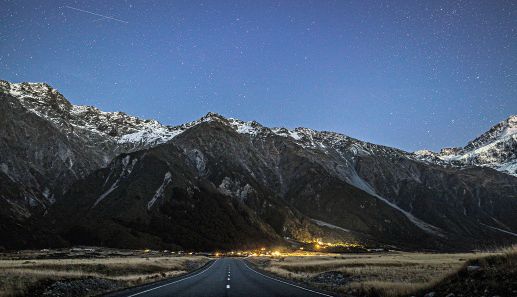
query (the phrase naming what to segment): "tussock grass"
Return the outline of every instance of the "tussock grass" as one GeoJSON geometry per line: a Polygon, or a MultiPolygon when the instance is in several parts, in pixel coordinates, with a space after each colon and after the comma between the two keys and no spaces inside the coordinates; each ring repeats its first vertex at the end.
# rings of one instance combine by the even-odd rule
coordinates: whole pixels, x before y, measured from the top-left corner
{"type": "Polygon", "coordinates": [[[444,279],[455,274],[466,265],[475,261],[486,261],[494,257],[498,259],[502,256],[512,260],[517,254],[517,245],[503,250],[472,253],[420,253],[400,252],[369,254],[331,255],[311,257],[286,257],[282,259],[271,259],[251,258],[253,262],[263,269],[279,276],[296,280],[324,289],[341,293],[353,293],[368,296],[382,296],[391,297],[408,295],[434,286],[444,279]],[[321,273],[331,271],[340,272],[347,277],[347,282],[341,285],[329,283],[316,282],[313,278],[321,273]]]}
{"type": "MultiPolygon", "coordinates": [[[[23,296],[33,287],[44,282],[73,279],[96,278],[111,280],[119,283],[123,286],[129,286],[160,279],[166,277],[170,277],[185,273],[204,264],[210,260],[206,257],[194,256],[189,257],[155,257],[151,258],[141,257],[129,257],[93,259],[55,259],[33,260],[0,260],[0,296],[23,296]]],[[[101,292],[91,292],[96,295],[101,292]]]]}
{"type": "Polygon", "coordinates": [[[425,292],[432,290],[439,296],[445,296],[451,293],[458,295],[469,296],[481,296],[480,292],[487,296],[517,296],[517,245],[514,245],[483,257],[475,258],[469,260],[460,269],[431,285],[411,294],[420,295],[424,295],[425,292]],[[479,267],[469,272],[467,266],[479,267]]]}

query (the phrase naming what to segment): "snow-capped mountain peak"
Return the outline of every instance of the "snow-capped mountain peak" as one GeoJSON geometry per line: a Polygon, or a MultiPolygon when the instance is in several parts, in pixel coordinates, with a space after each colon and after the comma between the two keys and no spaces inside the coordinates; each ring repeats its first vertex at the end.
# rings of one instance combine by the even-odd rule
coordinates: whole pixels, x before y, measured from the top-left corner
{"type": "Polygon", "coordinates": [[[114,143],[135,145],[139,148],[168,141],[179,133],[179,129],[161,124],[154,120],[144,120],[137,117],[128,115],[122,112],[104,112],[93,106],[72,105],[62,94],[45,83],[11,83],[4,81],[0,81],[0,89],[14,97],[29,111],[51,122],[62,129],[87,137],[100,138],[104,141],[109,141],[114,143]]]}
{"type": "Polygon", "coordinates": [[[430,162],[436,162],[453,165],[462,166],[472,166],[472,165],[489,167],[517,176],[517,115],[512,115],[505,120],[493,126],[489,130],[470,142],[465,147],[453,148],[444,148],[438,154],[430,151],[418,151],[414,153],[418,158],[430,162]]]}
{"type": "Polygon", "coordinates": [[[511,137],[517,133],[517,115],[513,115],[505,120],[495,125],[491,128],[485,133],[480,136],[467,144],[464,149],[469,150],[475,149],[494,142],[504,140],[509,137],[511,137]]]}

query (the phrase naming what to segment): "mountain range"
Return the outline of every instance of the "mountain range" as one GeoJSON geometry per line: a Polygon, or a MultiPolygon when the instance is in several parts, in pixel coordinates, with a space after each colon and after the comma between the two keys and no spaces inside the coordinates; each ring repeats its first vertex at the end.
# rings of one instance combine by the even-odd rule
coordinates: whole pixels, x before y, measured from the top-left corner
{"type": "Polygon", "coordinates": [[[8,249],[77,245],[97,245],[126,248],[158,248],[206,250],[243,248],[319,240],[331,242],[353,242],[368,246],[396,247],[402,249],[457,250],[480,248],[517,242],[517,116],[511,116],[461,148],[446,148],[439,152],[425,151],[410,152],[358,140],[338,133],[301,128],[270,128],[253,121],[247,122],[210,113],[195,121],[174,127],[116,112],[104,112],[94,107],[73,105],[55,89],[45,83],[13,83],[0,80],[0,245],[8,249]]]}

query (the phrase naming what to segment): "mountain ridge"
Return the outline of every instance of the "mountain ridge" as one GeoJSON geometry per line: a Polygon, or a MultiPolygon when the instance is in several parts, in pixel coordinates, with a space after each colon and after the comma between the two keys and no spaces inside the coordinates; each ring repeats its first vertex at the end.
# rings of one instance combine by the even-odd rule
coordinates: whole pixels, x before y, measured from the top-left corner
{"type": "MultiPolygon", "coordinates": [[[[73,105],[56,90],[46,84],[36,83],[13,84],[0,80],[0,103],[4,108],[0,147],[0,170],[14,184],[8,183],[14,191],[0,194],[0,199],[9,205],[6,214],[0,213],[0,222],[7,222],[0,234],[22,246],[36,242],[29,237],[19,240],[9,230],[9,224],[27,224],[29,230],[35,230],[30,222],[42,220],[46,229],[33,232],[56,234],[64,241],[85,244],[117,244],[110,240],[110,232],[117,233],[121,242],[136,247],[142,245],[144,237],[157,246],[200,247],[178,237],[201,240],[208,246],[230,248],[221,238],[231,242],[276,242],[289,238],[304,242],[321,236],[331,240],[350,240],[364,243],[416,247],[435,245],[438,249],[483,246],[494,242],[512,242],[517,229],[511,214],[516,210],[517,178],[485,167],[490,165],[446,160],[435,154],[411,153],[398,149],[366,142],[339,133],[302,128],[270,128],[253,121],[246,122],[210,112],[197,120],[177,126],[167,126],[153,120],[144,120],[118,112],[104,112],[94,107],[73,105]],[[208,221],[225,226],[229,232],[218,232],[207,225],[193,230],[190,220],[202,220],[192,209],[202,212],[206,207],[215,207],[218,215],[205,214],[208,221]],[[253,241],[239,234],[243,229],[253,235],[253,241]],[[109,226],[103,233],[95,228],[102,222],[109,226]],[[235,221],[221,221],[220,216],[231,214],[235,221]],[[67,220],[72,213],[77,220],[67,220]],[[84,243],[79,235],[91,241],[84,243]]],[[[497,160],[513,160],[512,147],[503,145],[497,160]]],[[[506,130],[500,126],[489,134],[499,136],[506,130]]]]}
{"type": "MultiPolygon", "coordinates": [[[[155,120],[149,119],[145,120],[122,112],[104,112],[93,106],[81,105],[75,105],[69,102],[63,95],[46,83],[10,83],[6,81],[0,81],[0,88],[21,99],[34,98],[44,102],[46,98],[56,98],[58,109],[68,109],[71,114],[79,116],[87,119],[74,125],[112,136],[117,144],[128,145],[138,143],[134,149],[138,149],[143,147],[167,142],[187,129],[203,121],[216,119],[228,121],[238,132],[251,134],[265,128],[279,135],[299,140],[303,137],[310,141],[314,134],[331,137],[352,139],[360,142],[402,151],[411,155],[411,153],[401,149],[363,141],[338,132],[324,130],[320,131],[303,127],[291,129],[283,127],[266,127],[255,121],[244,121],[230,117],[226,117],[214,112],[210,112],[196,120],[175,126],[162,124],[155,120]],[[106,122],[123,122],[122,129],[119,130],[106,122]],[[49,93],[55,96],[41,97],[34,97],[27,94],[40,94],[49,93]],[[99,121],[103,124],[95,126],[94,121],[99,121]]],[[[486,157],[484,161],[472,151],[483,147],[499,145],[509,139],[513,143],[517,142],[517,115],[510,115],[508,118],[494,125],[488,131],[468,142],[463,148],[443,148],[439,153],[428,150],[419,150],[412,153],[420,160],[431,161],[453,165],[472,165],[487,166],[503,172],[517,176],[517,156],[510,156],[511,160],[507,164],[504,160],[486,157]]],[[[21,100],[31,110],[40,116],[53,119],[51,115],[39,112],[38,105],[31,104],[29,100],[21,100]]],[[[318,145],[311,141],[312,146],[318,145]]],[[[489,153],[494,153],[492,149],[489,153]]],[[[71,120],[75,119],[72,115],[71,120]]]]}

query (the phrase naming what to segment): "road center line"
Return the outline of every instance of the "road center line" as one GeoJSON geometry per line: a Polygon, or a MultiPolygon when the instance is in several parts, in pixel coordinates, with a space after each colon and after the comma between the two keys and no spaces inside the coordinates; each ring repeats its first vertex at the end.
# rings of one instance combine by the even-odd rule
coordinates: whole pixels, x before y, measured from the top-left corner
{"type": "Polygon", "coordinates": [[[265,275],[249,267],[245,262],[241,260],[247,268],[256,273],[260,275],[269,279],[274,280],[278,282],[292,286],[300,289],[314,293],[323,296],[332,297],[334,296],[323,293],[319,292],[309,289],[293,284],[265,275]]]}
{"type": "Polygon", "coordinates": [[[192,278],[201,274],[209,270],[219,259],[215,261],[209,266],[209,267],[202,271],[198,273],[172,282],[155,287],[147,290],[143,291],[130,295],[126,296],[128,297],[131,297],[140,295],[157,289],[170,285],[186,280],[192,278]]]}

